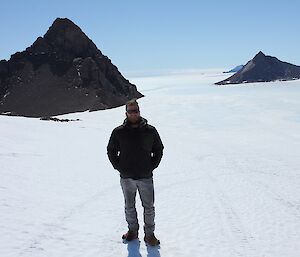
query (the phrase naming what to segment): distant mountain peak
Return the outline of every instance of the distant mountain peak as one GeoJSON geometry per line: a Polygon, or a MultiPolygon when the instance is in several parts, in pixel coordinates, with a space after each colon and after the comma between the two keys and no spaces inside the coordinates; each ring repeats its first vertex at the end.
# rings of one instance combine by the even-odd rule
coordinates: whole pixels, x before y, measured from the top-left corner
{"type": "Polygon", "coordinates": [[[256,56],[261,56],[265,57],[266,55],[261,51],[260,50],[256,56]]]}
{"type": "Polygon", "coordinates": [[[230,73],[234,72],[234,73],[239,71],[245,66],[243,65],[239,65],[234,68],[228,71],[224,71],[223,73],[230,73]]]}
{"type": "Polygon", "coordinates": [[[275,57],[267,56],[261,51],[251,60],[239,71],[230,77],[222,81],[214,83],[218,85],[235,84],[257,82],[267,82],[279,80],[289,80],[300,79],[300,67],[289,63],[283,62],[279,60],[275,57]]]}
{"type": "Polygon", "coordinates": [[[258,61],[262,59],[265,59],[267,56],[261,51],[259,51],[255,56],[253,59],[253,61],[258,61]]]}

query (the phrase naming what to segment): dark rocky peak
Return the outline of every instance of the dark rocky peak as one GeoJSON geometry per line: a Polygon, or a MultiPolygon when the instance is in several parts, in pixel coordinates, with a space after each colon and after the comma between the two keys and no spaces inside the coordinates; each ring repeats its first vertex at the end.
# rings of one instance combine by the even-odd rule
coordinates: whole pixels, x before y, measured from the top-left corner
{"type": "Polygon", "coordinates": [[[264,57],[266,57],[266,55],[261,51],[258,52],[258,53],[254,58],[259,56],[264,57]]]}
{"type": "Polygon", "coordinates": [[[57,75],[60,76],[64,75],[73,65],[73,60],[77,58],[94,58],[97,62],[102,63],[100,60],[107,59],[96,46],[77,25],[67,18],[57,18],[50,27],[43,37],[38,37],[34,43],[23,52],[15,54],[11,58],[17,68],[23,68],[22,64],[25,62],[21,59],[29,60],[32,64],[35,70],[44,64],[49,64],[52,72],[57,75]]]}
{"type": "Polygon", "coordinates": [[[33,44],[24,51],[13,54],[8,61],[0,61],[0,114],[20,115],[24,116],[33,117],[50,116],[87,110],[92,111],[116,107],[122,105],[132,98],[139,98],[144,95],[137,91],[136,86],[132,84],[126,79],[122,75],[108,57],[103,54],[78,26],[68,19],[64,18],[57,18],[50,27],[43,37],[38,37],[33,44]]]}
{"type": "Polygon", "coordinates": [[[261,50],[259,53],[257,53],[253,59],[254,62],[259,62],[263,60],[267,57],[261,50]]]}
{"type": "Polygon", "coordinates": [[[266,82],[280,80],[292,80],[300,78],[300,67],[286,62],[281,61],[275,57],[271,56],[267,56],[260,51],[259,53],[244,66],[245,67],[230,77],[222,81],[214,83],[218,85],[235,84],[243,83],[260,82],[266,82]]]}
{"type": "Polygon", "coordinates": [[[66,18],[57,18],[53,23],[44,36],[44,39],[48,45],[50,45],[53,50],[59,52],[69,53],[73,57],[83,57],[94,56],[101,53],[96,46],[86,35],[79,27],[70,20],[66,18]]]}

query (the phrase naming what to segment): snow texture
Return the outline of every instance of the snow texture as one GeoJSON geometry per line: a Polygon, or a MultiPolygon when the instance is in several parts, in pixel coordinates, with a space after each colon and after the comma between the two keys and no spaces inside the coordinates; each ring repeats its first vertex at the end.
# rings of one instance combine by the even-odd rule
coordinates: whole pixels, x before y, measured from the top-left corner
{"type": "MultiPolygon", "coordinates": [[[[140,229],[140,240],[124,245],[120,237],[127,229],[123,211],[124,204],[117,171],[113,169],[106,156],[106,147],[112,129],[122,123],[125,114],[124,107],[90,113],[86,112],[60,116],[58,118],[81,119],[75,122],[61,122],[47,121],[31,118],[0,116],[0,257],[97,257],[127,256],[170,257],[298,257],[300,252],[300,81],[296,81],[222,86],[214,86],[214,82],[222,80],[228,76],[220,71],[207,70],[147,77],[134,77],[130,79],[146,97],[139,100],[142,116],[158,129],[165,146],[164,155],[161,164],[154,172],[156,211],[156,235],[161,241],[161,248],[147,247],[143,241],[143,231],[140,229]]],[[[139,199],[137,203],[141,228],[143,213],[139,199]]]]}

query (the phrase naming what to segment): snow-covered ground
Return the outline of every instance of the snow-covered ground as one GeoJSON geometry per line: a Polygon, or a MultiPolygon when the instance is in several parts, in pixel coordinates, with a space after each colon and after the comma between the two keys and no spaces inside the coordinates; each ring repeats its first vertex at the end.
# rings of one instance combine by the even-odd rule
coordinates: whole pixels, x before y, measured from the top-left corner
{"type": "MultiPolygon", "coordinates": [[[[125,115],[124,107],[99,112],[70,114],[61,117],[82,120],[64,123],[29,118],[0,116],[0,257],[124,257],[128,256],[169,257],[300,257],[300,81],[250,84],[230,86],[216,86],[212,84],[227,77],[219,71],[191,71],[186,73],[171,73],[158,76],[129,78],[146,97],[139,100],[142,116],[158,129],[165,146],[163,159],[154,176],[156,195],[156,235],[162,240],[160,249],[146,247],[143,241],[143,231],[140,229],[140,243],[136,241],[127,245],[122,243],[121,234],[127,230],[123,207],[123,199],[117,172],[111,167],[106,154],[106,146],[112,129],[122,123],[125,115]]],[[[142,226],[142,207],[138,200],[139,219],[142,226]]]]}

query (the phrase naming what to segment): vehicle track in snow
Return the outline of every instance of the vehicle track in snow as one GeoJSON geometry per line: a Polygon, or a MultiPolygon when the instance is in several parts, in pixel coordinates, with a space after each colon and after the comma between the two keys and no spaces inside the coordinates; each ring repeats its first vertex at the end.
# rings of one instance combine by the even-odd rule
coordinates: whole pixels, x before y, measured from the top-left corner
{"type": "Polygon", "coordinates": [[[219,219],[222,224],[222,228],[220,228],[221,233],[223,233],[224,238],[231,238],[230,242],[235,242],[230,245],[233,252],[234,256],[251,256],[255,256],[255,248],[252,242],[254,238],[243,224],[239,216],[239,212],[231,205],[232,198],[231,200],[224,191],[218,187],[217,180],[210,175],[208,175],[211,182],[211,185],[209,193],[214,204],[214,208],[219,219]],[[251,255],[248,254],[252,253],[251,255]]]}

